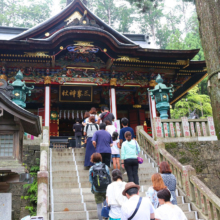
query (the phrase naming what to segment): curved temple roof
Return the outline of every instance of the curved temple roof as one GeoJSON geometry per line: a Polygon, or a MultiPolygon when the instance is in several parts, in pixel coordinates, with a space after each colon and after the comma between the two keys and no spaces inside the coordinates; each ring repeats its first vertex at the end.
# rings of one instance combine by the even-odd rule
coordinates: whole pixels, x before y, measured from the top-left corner
{"type": "Polygon", "coordinates": [[[28,111],[22,108],[9,99],[4,93],[0,91],[0,107],[1,107],[6,111],[20,119],[22,125],[24,129],[24,131],[32,135],[37,136],[41,134],[41,129],[40,120],[39,116],[35,115],[28,111]]]}

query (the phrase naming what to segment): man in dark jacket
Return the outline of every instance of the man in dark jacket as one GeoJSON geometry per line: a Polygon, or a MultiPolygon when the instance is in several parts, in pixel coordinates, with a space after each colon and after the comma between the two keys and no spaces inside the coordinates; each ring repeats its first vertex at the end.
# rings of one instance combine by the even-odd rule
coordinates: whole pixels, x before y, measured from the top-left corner
{"type": "Polygon", "coordinates": [[[82,134],[83,126],[80,122],[79,124],[80,120],[79,118],[76,118],[76,122],[73,126],[73,131],[75,132],[76,148],[81,148],[81,142],[82,134]]]}

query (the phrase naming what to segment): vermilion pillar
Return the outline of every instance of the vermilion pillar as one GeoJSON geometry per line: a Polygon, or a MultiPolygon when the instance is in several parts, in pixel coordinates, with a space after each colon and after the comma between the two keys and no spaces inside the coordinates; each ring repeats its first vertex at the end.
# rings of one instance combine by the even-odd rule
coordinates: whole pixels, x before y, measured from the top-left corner
{"type": "Polygon", "coordinates": [[[110,98],[110,108],[111,114],[112,112],[115,117],[115,120],[117,120],[117,109],[116,96],[116,92],[115,87],[111,87],[109,92],[110,98]]]}
{"type": "Polygon", "coordinates": [[[50,110],[51,94],[51,86],[48,84],[46,84],[45,87],[45,126],[48,126],[49,128],[50,124],[50,110]]]}

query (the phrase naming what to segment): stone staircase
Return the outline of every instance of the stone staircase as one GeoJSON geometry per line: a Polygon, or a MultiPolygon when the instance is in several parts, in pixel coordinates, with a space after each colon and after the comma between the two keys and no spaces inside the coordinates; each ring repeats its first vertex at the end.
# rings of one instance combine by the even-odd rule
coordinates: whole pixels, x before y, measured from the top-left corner
{"type": "MultiPolygon", "coordinates": [[[[97,220],[97,214],[95,201],[94,196],[91,192],[91,185],[88,179],[89,174],[87,170],[84,169],[84,165],[85,147],[80,149],[51,149],[50,168],[50,220],[97,220]]],[[[144,163],[139,166],[139,177],[141,188],[140,195],[144,197],[147,190],[151,184],[151,175],[159,170],[150,161],[147,155],[143,155],[144,163]]],[[[188,203],[184,203],[184,196],[177,196],[178,205],[185,213],[188,219],[189,220],[194,220],[198,219],[196,211],[191,211],[190,204],[188,203]]],[[[128,180],[127,179],[127,175],[123,175],[124,181],[128,180]]]]}

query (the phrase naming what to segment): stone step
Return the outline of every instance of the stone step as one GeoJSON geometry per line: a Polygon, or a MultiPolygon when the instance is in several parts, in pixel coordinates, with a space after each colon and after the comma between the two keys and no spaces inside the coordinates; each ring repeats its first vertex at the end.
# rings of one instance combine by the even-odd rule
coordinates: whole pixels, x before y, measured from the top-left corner
{"type": "MultiPolygon", "coordinates": [[[[60,177],[56,179],[53,179],[53,187],[55,188],[59,187],[59,188],[63,185],[68,186],[66,187],[71,188],[71,184],[75,184],[73,186],[74,189],[78,183],[78,179],[75,178],[75,179],[67,177],[60,177]]],[[[80,181],[82,187],[83,187],[87,186],[85,187],[90,187],[91,185],[89,181],[88,177],[82,178],[81,176],[80,181]]],[[[147,178],[141,178],[139,177],[140,186],[141,185],[149,185],[151,184],[151,180],[147,178]]]]}
{"type": "MultiPolygon", "coordinates": [[[[62,176],[59,172],[59,174],[58,176],[56,171],[54,174],[54,172],[52,173],[53,179],[57,179],[61,178],[66,177],[74,179],[78,179],[76,171],[67,171],[67,176],[65,175],[65,171],[62,176]]],[[[142,171],[140,172],[138,172],[139,179],[142,180],[144,179],[152,181],[151,180],[151,175],[153,175],[146,172],[142,171]]],[[[84,179],[88,180],[89,176],[89,172],[87,171],[83,172],[85,171],[79,171],[81,172],[77,172],[79,173],[80,181],[84,181],[84,179]]],[[[123,174],[123,178],[126,178],[127,174],[123,174]]],[[[65,181],[64,179],[63,181],[65,181]]]]}
{"type": "MultiPolygon", "coordinates": [[[[87,219],[86,212],[84,211],[68,211],[64,212],[55,212],[54,215],[54,220],[83,220],[87,219]]],[[[97,211],[95,210],[91,210],[93,211],[88,211],[89,219],[97,219],[97,211]]]]}
{"type": "Polygon", "coordinates": [[[190,204],[191,203],[186,203],[182,204],[178,204],[179,207],[185,212],[190,212],[191,211],[190,204]]]}
{"type": "Polygon", "coordinates": [[[91,187],[87,187],[89,188],[81,188],[81,190],[78,188],[67,188],[53,189],[54,196],[55,195],[61,195],[59,194],[65,195],[63,194],[73,195],[77,194],[78,196],[81,192],[82,189],[82,193],[85,194],[90,194],[91,192],[91,187]]]}
{"type": "MultiPolygon", "coordinates": [[[[69,183],[59,182],[55,182],[57,183],[53,183],[53,189],[62,188],[70,188],[68,189],[74,188],[78,188],[79,186],[79,184],[75,182],[76,183],[69,183]]],[[[86,188],[91,187],[91,185],[89,181],[81,183],[81,187],[86,188]]]]}
{"type": "MultiPolygon", "coordinates": [[[[52,165],[52,172],[57,171],[62,171],[66,170],[71,171],[76,171],[76,167],[74,162],[68,161],[70,162],[65,162],[65,161],[63,162],[59,162],[55,164],[52,165]]],[[[78,171],[85,170],[89,170],[85,168],[84,165],[77,165],[77,166],[78,171]]]]}
{"type": "MultiPolygon", "coordinates": [[[[95,201],[94,196],[91,192],[91,185],[89,181],[89,173],[88,168],[84,168],[85,149],[74,149],[75,162],[73,159],[72,150],[66,149],[53,149],[52,160],[52,169],[54,200],[54,220],[78,220],[87,219],[86,214],[88,213],[90,220],[98,220],[97,217],[96,205],[95,201]],[[77,175],[76,168],[78,169],[80,182],[82,189],[79,188],[78,179],[77,175]],[[84,202],[86,202],[82,204],[82,196],[84,202]],[[84,210],[88,211],[87,213],[84,210]]],[[[152,185],[151,181],[151,177],[153,173],[157,173],[157,168],[153,167],[152,163],[149,163],[149,160],[142,155],[142,158],[144,158],[144,163],[139,166],[139,178],[141,187],[140,190],[140,196],[144,197],[148,188],[152,185]]],[[[190,210],[190,204],[184,202],[184,197],[180,196],[177,196],[177,201],[178,205],[185,213],[188,219],[189,220],[196,220],[196,212],[190,210]]],[[[121,169],[123,176],[123,180],[126,181],[128,179],[126,174],[124,174],[125,170],[121,169]]],[[[113,169],[113,167],[110,168],[110,174],[113,169]]]]}
{"type": "Polygon", "coordinates": [[[92,202],[86,202],[85,205],[82,203],[81,202],[77,203],[70,203],[67,202],[63,203],[54,203],[54,211],[57,212],[61,212],[68,209],[70,211],[84,211],[84,207],[86,207],[86,210],[96,210],[97,206],[96,207],[96,203],[92,202]]]}
{"type": "MultiPolygon", "coordinates": [[[[77,172],[74,170],[63,171],[59,170],[60,171],[53,171],[52,174],[53,179],[57,178],[66,177],[70,177],[74,179],[78,178],[77,177],[77,172]]],[[[152,172],[148,172],[145,170],[139,170],[138,173],[140,177],[144,176],[144,175],[149,177],[150,179],[152,175],[154,173],[156,173],[156,171],[151,173],[152,172]]],[[[80,181],[81,179],[82,178],[86,178],[84,177],[88,178],[89,174],[89,171],[87,170],[82,170],[78,171],[80,174],[80,181]]],[[[122,176],[124,181],[127,180],[127,176],[126,174],[122,174],[124,175],[122,176]]]]}
{"type": "Polygon", "coordinates": [[[196,216],[196,212],[194,211],[190,211],[192,212],[184,212],[188,220],[196,220],[197,219],[196,216]]]}

